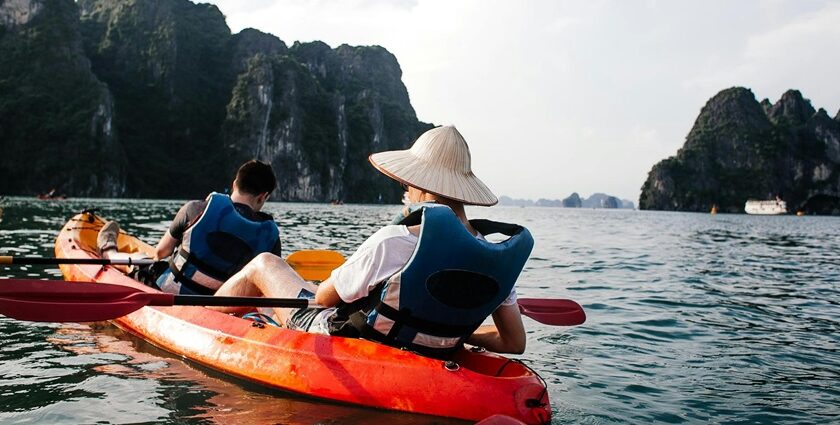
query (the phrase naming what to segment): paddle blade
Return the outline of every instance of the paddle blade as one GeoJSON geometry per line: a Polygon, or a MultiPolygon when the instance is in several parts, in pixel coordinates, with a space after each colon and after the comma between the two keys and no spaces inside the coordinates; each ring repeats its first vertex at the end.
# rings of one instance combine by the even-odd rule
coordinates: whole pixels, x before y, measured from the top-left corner
{"type": "Polygon", "coordinates": [[[308,280],[322,281],[327,279],[330,275],[332,270],[343,264],[345,260],[342,254],[331,250],[302,250],[290,254],[285,260],[303,279],[308,280]]]}
{"type": "Polygon", "coordinates": [[[576,301],[565,299],[549,299],[519,298],[518,301],[520,312],[524,315],[529,317],[543,324],[565,326],[573,326],[581,324],[585,322],[586,316],[582,307],[576,301]]]}
{"type": "Polygon", "coordinates": [[[167,305],[165,298],[171,299],[172,295],[147,293],[130,287],[88,282],[49,281],[25,279],[3,279],[0,283],[0,314],[20,320],[43,322],[90,322],[114,319],[130,313],[146,305],[167,305]]]}

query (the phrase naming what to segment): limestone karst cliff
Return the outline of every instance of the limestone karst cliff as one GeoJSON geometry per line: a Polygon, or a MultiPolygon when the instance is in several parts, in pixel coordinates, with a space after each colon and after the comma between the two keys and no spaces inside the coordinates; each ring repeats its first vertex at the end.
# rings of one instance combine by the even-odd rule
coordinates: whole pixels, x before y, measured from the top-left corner
{"type": "Polygon", "coordinates": [[[71,196],[199,197],[211,190],[225,190],[237,165],[250,157],[273,163],[280,181],[274,200],[370,202],[399,201],[400,188],[367,165],[367,154],[377,150],[405,148],[430,125],[418,121],[402,79],[397,58],[379,46],[331,48],[322,42],[288,45],[276,37],[250,28],[233,35],[216,6],[175,0],[0,0],[0,147],[5,152],[0,161],[0,193],[28,195],[54,187],[71,196]]]}
{"type": "Polygon", "coordinates": [[[0,0],[0,153],[0,194],[36,194],[54,188],[77,195],[117,196],[124,194],[127,161],[114,125],[114,100],[107,86],[91,70],[91,64],[85,54],[78,24],[79,15],[75,4],[71,1],[0,0]]]}
{"type": "Polygon", "coordinates": [[[816,110],[797,90],[789,90],[774,104],[766,99],[759,103],[751,91],[737,86],[718,93],[702,109],[682,148],[675,155],[660,162],[652,168],[643,186],[639,206],[644,209],[708,212],[714,204],[720,212],[743,212],[746,199],[773,199],[776,195],[786,201],[790,211],[823,214],[840,214],[840,113],[832,119],[824,109],[816,110]]]}

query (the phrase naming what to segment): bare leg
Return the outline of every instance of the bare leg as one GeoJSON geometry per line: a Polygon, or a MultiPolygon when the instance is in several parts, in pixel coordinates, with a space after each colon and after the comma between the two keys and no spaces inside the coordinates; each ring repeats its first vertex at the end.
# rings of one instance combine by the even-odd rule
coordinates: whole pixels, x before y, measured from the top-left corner
{"type": "MultiPolygon", "coordinates": [[[[130,259],[134,260],[143,259],[149,259],[150,257],[144,254],[140,253],[126,253],[120,252],[114,249],[109,249],[101,252],[101,257],[105,259],[118,260],[125,260],[130,259]]],[[[126,274],[130,274],[138,268],[138,266],[118,265],[113,265],[111,266],[121,271],[126,274]]]]}
{"type": "MultiPolygon", "coordinates": [[[[262,296],[276,298],[298,298],[303,289],[313,293],[318,289],[315,285],[303,279],[281,258],[269,253],[262,253],[256,257],[241,270],[225,282],[216,293],[216,295],[233,296],[262,296]]],[[[298,309],[282,308],[273,308],[276,317],[281,323],[285,323],[291,314],[298,309]]],[[[215,310],[227,312],[241,312],[242,308],[228,308],[222,307],[215,310]]]]}
{"type": "MultiPolygon", "coordinates": [[[[118,246],[117,242],[120,228],[117,222],[113,221],[109,221],[101,228],[97,238],[97,245],[100,251],[101,257],[105,259],[146,259],[150,257],[138,252],[132,253],[123,253],[118,251],[118,246]]],[[[114,267],[127,274],[134,271],[134,266],[119,265],[114,267]]]]}

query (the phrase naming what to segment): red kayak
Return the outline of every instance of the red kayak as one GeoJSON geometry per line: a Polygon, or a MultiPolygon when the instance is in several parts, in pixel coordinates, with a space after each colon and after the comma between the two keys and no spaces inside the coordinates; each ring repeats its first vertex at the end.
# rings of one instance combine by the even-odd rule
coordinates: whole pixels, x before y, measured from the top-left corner
{"type": "MultiPolygon", "coordinates": [[[[463,350],[447,362],[425,357],[365,340],[313,334],[270,326],[256,326],[255,322],[203,308],[183,306],[152,307],[148,306],[113,321],[118,327],[163,349],[224,373],[267,386],[319,398],[377,408],[478,421],[493,415],[505,415],[529,424],[548,423],[551,413],[547,390],[540,377],[522,363],[480,350],[463,350]]],[[[56,258],[98,258],[95,239],[104,221],[89,212],[72,217],[60,232],[55,245],[56,258]]],[[[128,277],[113,266],[72,264],[60,266],[66,280],[119,284],[149,292],[154,290],[128,277]]],[[[118,242],[120,252],[138,252],[152,256],[153,248],[138,239],[121,233],[118,242]]]]}

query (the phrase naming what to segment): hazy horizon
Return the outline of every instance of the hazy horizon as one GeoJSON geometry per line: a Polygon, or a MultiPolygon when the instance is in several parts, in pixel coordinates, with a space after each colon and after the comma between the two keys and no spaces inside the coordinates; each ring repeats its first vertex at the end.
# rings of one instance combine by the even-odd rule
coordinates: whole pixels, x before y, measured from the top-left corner
{"type": "Polygon", "coordinates": [[[562,199],[574,192],[585,194],[600,192],[638,203],[640,189],[652,165],[678,152],[704,103],[721,90],[735,86],[749,87],[759,100],[766,98],[775,103],[787,89],[799,89],[817,110],[824,107],[833,118],[840,107],[840,86],[832,83],[832,76],[840,74],[840,57],[832,53],[840,42],[840,1],[691,1],[687,2],[633,1],[538,1],[534,2],[403,0],[353,0],[337,2],[211,0],[222,10],[233,33],[251,27],[277,36],[288,44],[320,40],[336,48],[339,44],[383,46],[397,57],[403,72],[403,80],[420,121],[456,125],[471,146],[474,172],[499,196],[529,199],[562,199]]]}

